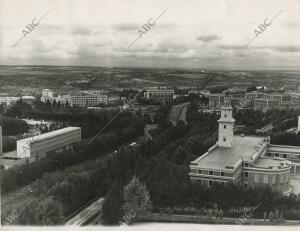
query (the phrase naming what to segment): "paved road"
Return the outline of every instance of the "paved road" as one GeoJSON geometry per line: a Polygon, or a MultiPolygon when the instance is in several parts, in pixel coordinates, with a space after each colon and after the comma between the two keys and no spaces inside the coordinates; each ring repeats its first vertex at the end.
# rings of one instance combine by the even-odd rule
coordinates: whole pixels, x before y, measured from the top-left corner
{"type": "Polygon", "coordinates": [[[103,205],[104,199],[105,198],[99,198],[99,199],[91,204],[80,212],[75,216],[68,221],[67,220],[66,225],[74,225],[79,226],[84,224],[87,222],[101,210],[103,205]]]}
{"type": "Polygon", "coordinates": [[[273,123],[269,123],[271,124],[268,124],[265,126],[259,129],[257,129],[261,132],[266,132],[272,129],[273,129],[273,123]]]}
{"type": "Polygon", "coordinates": [[[151,140],[152,140],[152,137],[150,133],[149,132],[149,131],[157,128],[158,126],[158,124],[146,124],[145,128],[144,129],[144,133],[147,138],[151,140]]]}
{"type": "Polygon", "coordinates": [[[172,106],[172,107],[169,117],[170,120],[176,122],[180,120],[182,120],[185,124],[187,123],[186,118],[187,106],[189,105],[188,101],[187,103],[184,103],[172,106]]]}

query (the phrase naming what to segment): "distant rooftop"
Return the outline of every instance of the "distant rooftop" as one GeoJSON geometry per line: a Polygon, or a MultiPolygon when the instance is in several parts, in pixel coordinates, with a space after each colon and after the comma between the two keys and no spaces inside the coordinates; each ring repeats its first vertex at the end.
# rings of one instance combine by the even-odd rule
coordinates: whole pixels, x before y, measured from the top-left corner
{"type": "Polygon", "coordinates": [[[204,158],[195,160],[199,167],[215,169],[224,169],[225,171],[225,166],[234,166],[241,159],[248,159],[252,157],[256,151],[258,146],[264,141],[264,137],[260,137],[244,136],[245,137],[238,136],[234,136],[233,141],[233,147],[222,147],[218,146],[207,155],[204,158]]]}

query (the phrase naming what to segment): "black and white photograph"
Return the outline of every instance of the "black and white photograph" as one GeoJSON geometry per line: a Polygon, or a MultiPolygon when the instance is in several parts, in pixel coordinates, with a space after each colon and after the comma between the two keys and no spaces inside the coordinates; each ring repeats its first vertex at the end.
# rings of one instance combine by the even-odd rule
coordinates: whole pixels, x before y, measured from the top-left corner
{"type": "Polygon", "coordinates": [[[144,230],[148,231],[245,230],[299,230],[300,226],[300,0],[0,0],[0,226],[0,230],[144,230]]]}

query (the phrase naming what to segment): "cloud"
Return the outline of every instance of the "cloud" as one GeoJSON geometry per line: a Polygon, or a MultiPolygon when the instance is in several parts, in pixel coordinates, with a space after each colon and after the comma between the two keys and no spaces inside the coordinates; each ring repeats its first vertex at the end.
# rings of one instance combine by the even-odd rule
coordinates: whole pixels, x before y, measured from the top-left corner
{"type": "Polygon", "coordinates": [[[270,48],[273,49],[271,50],[282,52],[299,52],[300,50],[300,46],[274,46],[270,48]]]}
{"type": "Polygon", "coordinates": [[[132,23],[129,23],[125,24],[118,24],[112,27],[116,30],[119,31],[130,31],[134,30],[138,31],[136,30],[140,29],[141,25],[136,24],[132,23]]]}
{"type": "Polygon", "coordinates": [[[221,49],[226,50],[239,50],[244,49],[246,48],[246,44],[244,45],[221,45],[217,46],[221,49]]]}
{"type": "Polygon", "coordinates": [[[198,41],[207,42],[211,42],[216,40],[220,40],[221,38],[219,36],[215,35],[201,35],[203,36],[199,36],[196,38],[198,41]]]}
{"type": "Polygon", "coordinates": [[[72,28],[71,33],[71,34],[76,35],[81,35],[83,36],[92,34],[91,33],[91,31],[89,29],[81,27],[74,27],[76,28],[72,28]]]}

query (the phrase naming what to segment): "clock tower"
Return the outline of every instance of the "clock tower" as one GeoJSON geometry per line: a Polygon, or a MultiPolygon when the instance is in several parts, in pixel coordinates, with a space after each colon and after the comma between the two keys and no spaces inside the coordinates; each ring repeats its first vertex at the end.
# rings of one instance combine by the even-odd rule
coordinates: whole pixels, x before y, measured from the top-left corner
{"type": "Polygon", "coordinates": [[[218,145],[221,147],[231,147],[233,143],[233,133],[234,121],[235,121],[232,116],[232,108],[231,104],[230,99],[229,97],[225,97],[224,101],[224,105],[221,108],[221,116],[219,120],[218,119],[219,126],[218,145]]]}

